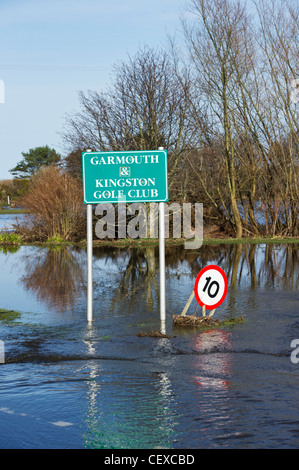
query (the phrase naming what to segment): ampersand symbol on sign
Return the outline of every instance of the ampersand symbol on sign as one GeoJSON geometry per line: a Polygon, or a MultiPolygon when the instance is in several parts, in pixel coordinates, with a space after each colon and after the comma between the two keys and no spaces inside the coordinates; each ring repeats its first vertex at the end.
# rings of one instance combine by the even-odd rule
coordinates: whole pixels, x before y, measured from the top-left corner
{"type": "Polygon", "coordinates": [[[130,176],[130,167],[121,167],[120,170],[120,176],[130,176]]]}

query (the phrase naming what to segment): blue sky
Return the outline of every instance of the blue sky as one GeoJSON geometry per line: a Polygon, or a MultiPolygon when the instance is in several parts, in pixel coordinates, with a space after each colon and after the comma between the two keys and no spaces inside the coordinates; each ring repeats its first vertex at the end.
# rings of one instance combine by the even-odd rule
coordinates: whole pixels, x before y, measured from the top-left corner
{"type": "Polygon", "coordinates": [[[0,104],[0,179],[13,178],[8,171],[22,159],[21,153],[37,146],[48,145],[64,155],[62,139],[59,134],[62,130],[66,113],[79,110],[78,90],[102,90],[109,86],[113,64],[135,54],[139,47],[146,45],[153,46],[167,46],[167,36],[177,34],[180,27],[180,15],[184,12],[185,0],[0,0],[0,80],[5,84],[5,102],[0,104]]]}

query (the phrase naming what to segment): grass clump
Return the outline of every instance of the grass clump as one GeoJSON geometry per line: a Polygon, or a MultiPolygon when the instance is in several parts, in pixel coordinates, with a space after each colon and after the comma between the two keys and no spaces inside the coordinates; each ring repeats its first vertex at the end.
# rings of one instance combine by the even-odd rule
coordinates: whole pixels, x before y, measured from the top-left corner
{"type": "Polygon", "coordinates": [[[6,209],[0,208],[0,215],[13,215],[22,214],[26,213],[25,210],[21,209],[6,209]]]}
{"type": "Polygon", "coordinates": [[[0,244],[7,244],[20,245],[22,241],[22,239],[20,235],[15,233],[0,232],[0,244]]]}
{"type": "Polygon", "coordinates": [[[243,316],[231,318],[227,318],[223,320],[215,319],[208,317],[202,317],[204,316],[199,317],[192,315],[185,315],[187,316],[179,315],[173,315],[173,325],[176,327],[199,327],[203,328],[208,327],[213,327],[232,326],[236,324],[244,323],[244,318],[243,316]]]}
{"type": "Polygon", "coordinates": [[[48,244],[53,244],[55,245],[60,244],[65,242],[65,240],[63,238],[56,234],[57,235],[54,235],[48,238],[47,241],[48,244]]]}
{"type": "Polygon", "coordinates": [[[8,323],[15,320],[21,316],[21,313],[17,311],[4,309],[0,309],[0,321],[3,323],[8,323]]]}

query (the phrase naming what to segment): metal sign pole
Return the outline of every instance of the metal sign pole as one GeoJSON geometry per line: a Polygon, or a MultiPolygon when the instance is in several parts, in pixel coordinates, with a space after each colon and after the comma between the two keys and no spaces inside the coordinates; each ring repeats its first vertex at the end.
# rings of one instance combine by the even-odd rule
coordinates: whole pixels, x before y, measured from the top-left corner
{"type": "Polygon", "coordinates": [[[93,256],[93,252],[92,229],[92,205],[88,203],[87,208],[87,321],[90,322],[93,320],[93,285],[92,287],[93,279],[92,260],[93,256]]]}
{"type": "MultiPolygon", "coordinates": [[[[92,204],[87,204],[87,321],[92,323],[93,319],[93,271],[92,267],[93,249],[93,244],[92,221],[92,204]]],[[[90,150],[86,150],[89,152],[90,150]]]]}
{"type": "MultiPolygon", "coordinates": [[[[159,202],[159,264],[160,286],[160,311],[161,329],[161,333],[166,334],[166,319],[165,296],[165,227],[164,223],[165,211],[165,202],[159,202]]],[[[164,147],[159,147],[158,150],[164,150],[164,147]]]]}

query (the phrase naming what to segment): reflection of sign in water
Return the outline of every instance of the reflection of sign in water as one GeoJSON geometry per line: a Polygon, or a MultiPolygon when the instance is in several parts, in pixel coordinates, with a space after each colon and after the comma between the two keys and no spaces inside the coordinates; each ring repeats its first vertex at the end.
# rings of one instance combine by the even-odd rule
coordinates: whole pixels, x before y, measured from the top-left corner
{"type": "Polygon", "coordinates": [[[209,265],[202,269],[198,275],[195,282],[194,291],[197,302],[203,307],[205,306],[208,310],[216,309],[224,300],[226,296],[228,288],[228,283],[226,275],[222,269],[216,265],[209,265]]]}
{"type": "MultiPolygon", "coordinates": [[[[199,389],[208,390],[213,393],[206,394],[203,401],[202,412],[203,417],[214,413],[215,409],[212,401],[216,398],[213,392],[221,390],[227,390],[229,382],[232,376],[232,360],[231,349],[232,333],[218,329],[213,329],[201,333],[191,339],[192,348],[200,354],[196,354],[196,361],[194,364],[194,368],[197,372],[193,378],[199,389]],[[210,406],[208,406],[207,399],[210,399],[210,406]],[[217,360],[215,360],[215,352],[216,350],[217,360]],[[217,354],[220,349],[222,354],[217,354]]],[[[227,407],[222,408],[221,405],[218,409],[218,416],[221,417],[221,413],[225,413],[227,407]]],[[[223,404],[225,403],[224,396],[222,396],[223,404]]]]}
{"type": "Polygon", "coordinates": [[[5,361],[5,354],[4,343],[1,339],[0,342],[0,363],[4,363],[5,361]]]}
{"type": "Polygon", "coordinates": [[[82,152],[83,176],[83,195],[85,204],[112,203],[117,203],[122,201],[131,202],[159,202],[168,201],[167,160],[167,150],[154,150],[152,151],[135,151],[113,152],[82,152]]]}

